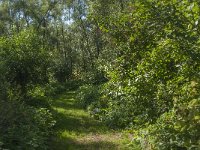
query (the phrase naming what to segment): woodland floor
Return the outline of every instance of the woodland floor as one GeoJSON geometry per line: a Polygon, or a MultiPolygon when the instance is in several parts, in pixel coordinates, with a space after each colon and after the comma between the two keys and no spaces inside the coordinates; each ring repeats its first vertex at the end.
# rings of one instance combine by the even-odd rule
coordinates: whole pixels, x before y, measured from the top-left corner
{"type": "Polygon", "coordinates": [[[87,111],[84,110],[76,105],[76,101],[75,99],[76,95],[75,91],[69,91],[60,95],[53,99],[53,107],[56,111],[58,115],[58,120],[56,129],[57,133],[57,137],[54,137],[53,141],[52,141],[51,145],[52,150],[129,150],[128,144],[128,136],[126,136],[121,132],[112,130],[90,116],[87,111]]]}

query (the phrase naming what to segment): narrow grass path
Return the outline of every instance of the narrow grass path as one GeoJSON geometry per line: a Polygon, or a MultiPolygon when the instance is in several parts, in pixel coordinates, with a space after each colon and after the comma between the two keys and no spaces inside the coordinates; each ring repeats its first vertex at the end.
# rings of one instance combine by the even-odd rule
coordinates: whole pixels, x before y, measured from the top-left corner
{"type": "Polygon", "coordinates": [[[130,149],[126,146],[126,138],[124,138],[120,132],[116,132],[108,128],[101,123],[91,117],[90,116],[87,112],[80,108],[76,105],[75,100],[76,95],[75,91],[69,91],[65,93],[60,95],[56,98],[53,101],[53,106],[54,110],[56,110],[58,114],[58,120],[56,129],[58,133],[58,136],[53,139],[52,146],[52,150],[126,150],[130,149]]]}

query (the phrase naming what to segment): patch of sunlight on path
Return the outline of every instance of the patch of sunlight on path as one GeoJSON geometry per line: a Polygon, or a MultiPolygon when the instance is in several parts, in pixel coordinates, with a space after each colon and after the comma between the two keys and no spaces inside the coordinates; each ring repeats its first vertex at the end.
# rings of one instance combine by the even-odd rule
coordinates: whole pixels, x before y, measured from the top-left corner
{"type": "Polygon", "coordinates": [[[85,111],[77,106],[75,102],[76,93],[73,91],[69,91],[65,93],[54,99],[53,100],[53,106],[54,110],[56,110],[58,114],[58,120],[57,124],[56,129],[58,133],[58,136],[53,139],[51,147],[52,150],[127,150],[130,148],[126,147],[126,140],[122,135],[122,133],[114,131],[108,128],[98,121],[94,119],[85,111]]]}

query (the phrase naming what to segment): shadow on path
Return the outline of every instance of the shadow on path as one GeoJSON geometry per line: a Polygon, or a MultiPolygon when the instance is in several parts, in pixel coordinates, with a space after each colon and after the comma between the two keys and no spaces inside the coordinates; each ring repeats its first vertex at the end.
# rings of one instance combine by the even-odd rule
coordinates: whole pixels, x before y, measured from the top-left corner
{"type": "Polygon", "coordinates": [[[101,123],[96,120],[95,120],[89,116],[89,114],[82,109],[77,106],[75,101],[76,93],[74,92],[68,92],[53,100],[53,106],[54,108],[57,112],[58,121],[57,123],[56,130],[58,133],[58,137],[55,137],[55,138],[52,145],[52,149],[55,150],[106,150],[108,149],[113,150],[111,149],[116,150],[118,149],[118,145],[112,141],[117,139],[114,138],[120,137],[117,135],[110,135],[111,131],[113,133],[113,132],[101,123]]]}

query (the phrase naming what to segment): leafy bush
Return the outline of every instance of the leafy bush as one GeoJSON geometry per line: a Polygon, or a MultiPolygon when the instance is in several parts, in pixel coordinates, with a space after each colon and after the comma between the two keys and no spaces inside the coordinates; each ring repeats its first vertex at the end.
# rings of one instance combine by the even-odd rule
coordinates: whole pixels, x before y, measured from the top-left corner
{"type": "Polygon", "coordinates": [[[54,77],[58,82],[62,83],[65,82],[70,79],[71,75],[71,70],[65,63],[61,63],[59,64],[55,64],[54,69],[53,67],[54,77]]]}
{"type": "Polygon", "coordinates": [[[100,86],[94,85],[83,85],[85,86],[81,86],[77,92],[77,104],[87,110],[90,114],[90,115],[96,119],[103,121],[105,121],[105,116],[107,106],[108,108],[108,103],[106,98],[101,94],[103,85],[98,85],[100,86]]]}
{"type": "Polygon", "coordinates": [[[45,87],[38,86],[34,86],[36,87],[32,87],[29,91],[28,89],[26,100],[26,104],[33,107],[38,108],[46,108],[51,109],[51,102],[46,93],[46,91],[45,87]]]}
{"type": "Polygon", "coordinates": [[[99,90],[97,86],[87,85],[83,85],[85,86],[81,86],[78,91],[77,94],[78,92],[77,97],[77,103],[82,107],[86,109],[87,107],[93,103],[98,101],[100,96],[99,90]]]}
{"type": "Polygon", "coordinates": [[[138,135],[136,139],[142,141],[146,141],[146,145],[144,144],[142,145],[145,147],[151,147],[154,149],[162,150],[175,149],[182,149],[197,150],[200,146],[200,115],[199,117],[200,111],[200,103],[199,99],[193,99],[188,103],[182,104],[173,108],[170,112],[163,114],[157,121],[154,125],[149,125],[146,129],[142,129],[134,135],[138,135]]]}
{"type": "Polygon", "coordinates": [[[2,143],[2,148],[7,149],[14,149],[18,150],[25,149],[36,150],[43,149],[47,149],[49,137],[51,133],[52,130],[51,130],[55,123],[55,122],[52,117],[52,114],[45,108],[38,108],[38,109],[24,105],[18,101],[2,101],[1,99],[0,104],[1,102],[0,109],[1,113],[0,118],[0,135],[2,143]]]}
{"type": "Polygon", "coordinates": [[[48,96],[56,96],[54,95],[58,94],[64,90],[66,89],[63,87],[64,86],[55,82],[51,82],[53,83],[46,84],[45,88],[44,86],[45,91],[45,95],[48,96]]]}
{"type": "Polygon", "coordinates": [[[105,75],[105,72],[102,70],[93,68],[91,71],[89,71],[82,73],[81,79],[85,84],[89,84],[98,85],[102,84],[108,81],[108,80],[105,75]]]}
{"type": "MultiPolygon", "coordinates": [[[[152,143],[153,149],[197,149],[199,145],[199,121],[198,116],[199,110],[199,95],[200,91],[199,83],[200,61],[200,45],[199,34],[200,28],[198,15],[200,11],[199,6],[199,2],[195,1],[163,0],[165,1],[151,0],[149,1],[135,1],[127,4],[127,9],[120,12],[113,11],[108,17],[97,16],[102,30],[109,34],[108,38],[116,45],[117,53],[117,58],[111,63],[112,69],[108,71],[110,79],[103,91],[104,95],[107,100],[107,107],[102,117],[112,126],[124,128],[132,126],[134,129],[143,128],[147,128],[147,130],[141,130],[140,138],[143,139],[143,143],[152,143]]],[[[102,5],[96,5],[97,8],[102,5]]]]}
{"type": "Polygon", "coordinates": [[[44,150],[48,148],[48,144],[49,138],[52,133],[52,127],[54,126],[55,122],[52,115],[50,111],[50,106],[45,96],[45,90],[38,85],[44,84],[48,82],[49,53],[46,51],[45,46],[41,47],[41,41],[36,33],[32,30],[24,30],[24,31],[12,36],[12,38],[8,37],[0,37],[0,42],[0,101],[0,149],[14,149],[19,150],[24,149],[37,150],[44,149],[44,150]]]}
{"type": "Polygon", "coordinates": [[[48,76],[49,60],[50,56],[49,54],[44,47],[41,46],[41,41],[38,35],[32,30],[24,30],[24,31],[12,36],[12,38],[8,38],[2,37],[0,39],[0,50],[1,48],[0,55],[0,68],[3,68],[1,73],[5,80],[15,89],[19,89],[22,95],[25,95],[27,91],[28,86],[36,84],[43,84],[47,82],[48,82],[48,76]]]}

